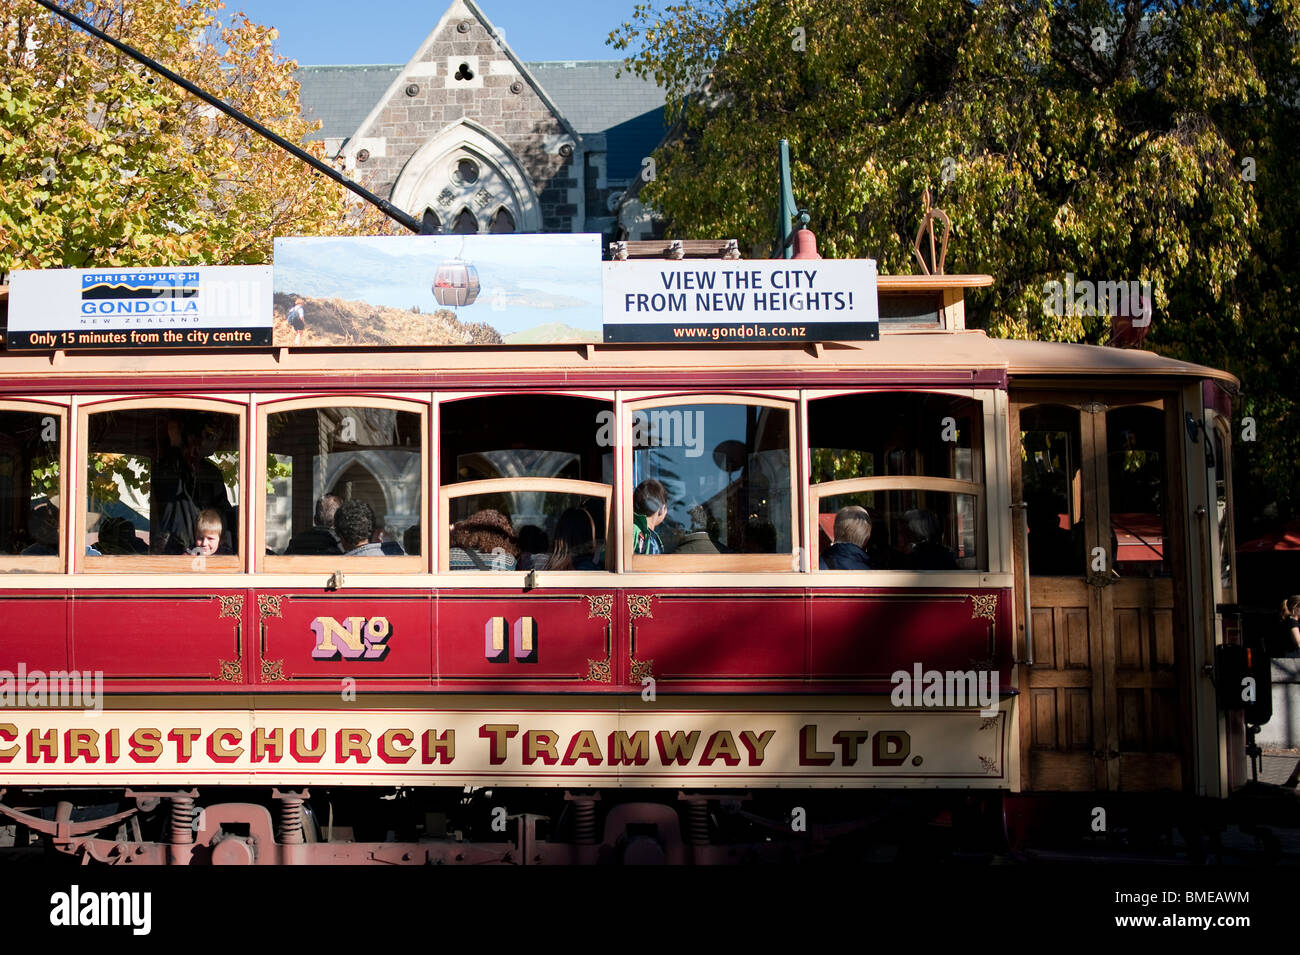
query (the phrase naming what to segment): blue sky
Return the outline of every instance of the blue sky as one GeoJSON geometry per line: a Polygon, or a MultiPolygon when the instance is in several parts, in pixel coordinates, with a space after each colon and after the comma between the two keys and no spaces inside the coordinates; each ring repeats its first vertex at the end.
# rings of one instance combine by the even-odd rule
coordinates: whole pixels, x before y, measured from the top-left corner
{"type": "MultiPolygon", "coordinates": [[[[226,0],[226,12],[244,12],[252,21],[278,28],[277,52],[304,65],[405,63],[449,6],[450,0],[413,3],[408,0],[314,0],[226,0]]],[[[629,20],[636,0],[561,0],[556,4],[533,0],[483,0],[478,5],[488,20],[505,33],[506,40],[522,60],[620,59],[619,54],[605,42],[610,32],[629,20]]]]}

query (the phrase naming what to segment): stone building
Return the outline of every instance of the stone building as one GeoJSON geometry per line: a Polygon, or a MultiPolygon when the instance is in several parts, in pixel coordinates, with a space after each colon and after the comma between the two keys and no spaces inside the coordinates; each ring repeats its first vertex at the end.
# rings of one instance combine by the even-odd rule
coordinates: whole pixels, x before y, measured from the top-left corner
{"type": "Polygon", "coordinates": [[[309,66],[297,70],[304,115],[321,122],[327,154],[342,160],[348,174],[379,195],[444,233],[599,232],[608,239],[652,237],[651,218],[626,193],[642,172],[643,163],[664,136],[664,93],[653,83],[620,71],[621,61],[522,62],[503,36],[471,0],[454,0],[405,65],[309,66]]]}

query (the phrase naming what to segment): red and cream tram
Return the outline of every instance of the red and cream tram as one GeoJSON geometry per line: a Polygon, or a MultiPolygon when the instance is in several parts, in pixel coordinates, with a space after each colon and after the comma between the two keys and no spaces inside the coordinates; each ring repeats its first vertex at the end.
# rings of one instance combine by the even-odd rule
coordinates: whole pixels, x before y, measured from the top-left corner
{"type": "Polygon", "coordinates": [[[880,277],[881,338],[861,343],[506,346],[369,350],[260,348],[221,352],[0,353],[0,687],[0,813],[9,839],[104,863],[728,861],[824,849],[834,835],[868,827],[882,805],[938,811],[1071,794],[1223,797],[1243,781],[1241,716],[1219,709],[1208,668],[1225,629],[1215,607],[1233,602],[1227,374],[1140,351],[1000,340],[964,328],[963,289],[989,283],[986,276],[880,277]],[[847,512],[870,524],[849,569],[823,569],[847,512]]]}

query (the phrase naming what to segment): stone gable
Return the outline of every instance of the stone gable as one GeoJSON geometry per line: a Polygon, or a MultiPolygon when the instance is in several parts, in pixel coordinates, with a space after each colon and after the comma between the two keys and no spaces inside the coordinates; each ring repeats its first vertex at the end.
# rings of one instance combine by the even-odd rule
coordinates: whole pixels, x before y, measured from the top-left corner
{"type": "Polygon", "coordinates": [[[488,218],[503,208],[515,219],[515,231],[574,232],[584,229],[586,199],[582,141],[473,4],[456,0],[344,147],[343,155],[352,174],[374,192],[401,205],[418,218],[431,208],[447,231],[453,218],[467,208],[479,221],[479,231],[488,231],[488,218]],[[477,179],[457,175],[457,161],[467,157],[480,169],[477,179]],[[457,149],[457,130],[466,129],[467,145],[457,149]],[[435,155],[444,139],[448,144],[446,155],[435,155]]]}

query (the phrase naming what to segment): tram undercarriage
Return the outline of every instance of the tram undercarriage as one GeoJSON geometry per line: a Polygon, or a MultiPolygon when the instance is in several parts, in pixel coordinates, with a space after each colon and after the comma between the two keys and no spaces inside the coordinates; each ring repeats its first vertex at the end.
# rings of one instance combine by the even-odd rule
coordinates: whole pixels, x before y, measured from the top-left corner
{"type": "Polygon", "coordinates": [[[1275,830],[1300,827],[1296,806],[1266,799],[1206,800],[1170,793],[1101,798],[1096,794],[1019,794],[963,791],[742,791],[435,789],[372,790],[327,788],[285,790],[259,788],[155,791],[21,790],[0,797],[0,861],[57,860],[84,865],[308,865],[331,864],[422,865],[654,865],[904,863],[998,864],[1101,861],[1213,862],[1224,854],[1224,833],[1231,828],[1255,837],[1254,861],[1279,861],[1284,848],[1275,830]],[[1098,827],[1099,803],[1107,811],[1098,827]]]}

